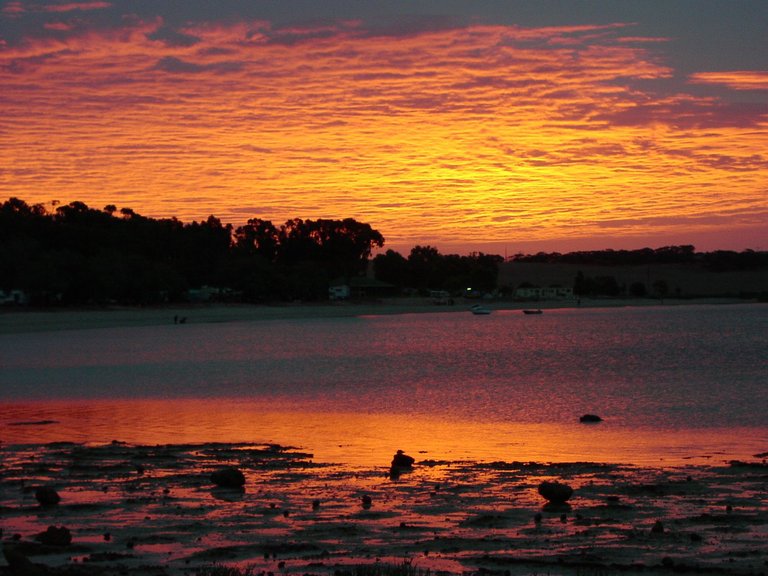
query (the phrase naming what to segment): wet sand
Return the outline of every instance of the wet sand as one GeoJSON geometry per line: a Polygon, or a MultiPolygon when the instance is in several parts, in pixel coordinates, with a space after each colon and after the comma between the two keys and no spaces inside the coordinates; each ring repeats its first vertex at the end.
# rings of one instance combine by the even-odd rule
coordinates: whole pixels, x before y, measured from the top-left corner
{"type": "MultiPolygon", "coordinates": [[[[200,324],[230,322],[248,322],[270,320],[292,320],[318,318],[331,318],[445,312],[469,313],[470,306],[478,301],[457,299],[455,305],[435,305],[429,298],[394,298],[372,302],[347,302],[312,304],[262,305],[222,304],[204,304],[183,306],[39,309],[0,308],[0,334],[137,326],[151,326],[172,324],[178,322],[200,324]]],[[[499,301],[483,301],[483,305],[493,310],[519,310],[531,308],[551,309],[580,307],[585,308],[639,306],[671,306],[697,304],[707,305],[718,304],[752,303],[741,299],[724,299],[666,300],[662,303],[652,299],[630,300],[612,299],[583,299],[579,305],[574,301],[521,302],[499,301]]]]}
{"type": "Polygon", "coordinates": [[[12,570],[0,558],[0,574],[150,574],[165,575],[198,574],[215,566],[229,566],[259,574],[345,574],[362,565],[410,563],[413,569],[451,574],[666,574],[677,572],[744,575],[768,573],[768,469],[763,452],[747,462],[714,461],[708,466],[641,467],[619,464],[450,461],[435,461],[414,449],[415,467],[394,479],[388,473],[391,454],[381,454],[381,467],[353,467],[341,462],[318,462],[306,449],[254,444],[212,444],[136,446],[115,441],[106,445],[57,444],[2,446],[3,474],[0,485],[3,548],[22,569],[12,570]],[[548,505],[536,490],[544,479],[566,483],[576,490],[565,505],[548,505]],[[216,487],[209,474],[227,465],[239,468],[245,476],[245,489],[216,487]],[[66,527],[72,536],[69,544],[42,544],[35,537],[50,526],[66,527]],[[36,501],[35,487],[53,486],[62,500],[47,508],[36,501]]]}

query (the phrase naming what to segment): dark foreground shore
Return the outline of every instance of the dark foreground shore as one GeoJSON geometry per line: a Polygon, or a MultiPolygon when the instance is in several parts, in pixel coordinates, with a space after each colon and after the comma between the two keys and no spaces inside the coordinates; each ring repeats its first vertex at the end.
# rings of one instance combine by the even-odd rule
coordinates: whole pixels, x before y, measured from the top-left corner
{"type": "Polygon", "coordinates": [[[382,454],[382,467],[367,469],[317,462],[304,450],[272,445],[216,444],[137,446],[116,442],[97,446],[66,443],[39,445],[0,445],[4,473],[0,481],[0,511],[4,559],[0,558],[0,575],[115,575],[356,574],[564,574],[577,575],[690,573],[748,575],[768,573],[768,469],[763,452],[749,461],[712,461],[709,466],[639,467],[619,464],[434,461],[416,450],[413,470],[392,478],[389,473],[390,454],[382,454]],[[549,504],[536,490],[543,480],[571,485],[575,492],[566,504],[549,504]],[[210,474],[225,467],[235,467],[244,474],[244,488],[218,487],[210,474]],[[53,488],[61,501],[46,503],[40,486],[53,488]]]}

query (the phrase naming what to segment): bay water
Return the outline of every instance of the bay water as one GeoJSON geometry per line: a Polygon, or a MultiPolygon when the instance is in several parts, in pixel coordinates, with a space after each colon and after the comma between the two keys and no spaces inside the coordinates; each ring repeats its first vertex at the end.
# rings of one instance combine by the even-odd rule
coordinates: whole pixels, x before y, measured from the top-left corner
{"type": "Polygon", "coordinates": [[[272,442],[304,448],[321,460],[367,466],[386,463],[397,448],[424,460],[590,461],[664,465],[688,461],[714,462],[751,458],[768,450],[768,304],[694,305],[550,309],[539,315],[525,315],[519,310],[497,310],[483,317],[460,311],[391,315],[66,330],[0,335],[0,440],[6,445],[61,441],[98,443],[116,440],[134,443],[272,442]],[[579,416],[589,413],[603,417],[599,424],[580,424],[579,416]]]}

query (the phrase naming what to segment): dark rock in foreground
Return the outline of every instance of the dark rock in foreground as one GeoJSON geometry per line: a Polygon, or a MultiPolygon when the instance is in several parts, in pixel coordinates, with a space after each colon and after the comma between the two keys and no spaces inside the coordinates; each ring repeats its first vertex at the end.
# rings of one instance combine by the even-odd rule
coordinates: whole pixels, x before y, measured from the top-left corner
{"type": "Polygon", "coordinates": [[[402,450],[398,450],[394,456],[390,468],[389,475],[390,479],[397,479],[401,473],[411,471],[415,461],[413,457],[406,455],[402,450]]]}
{"type": "Polygon", "coordinates": [[[563,504],[572,496],[574,491],[569,485],[557,482],[552,482],[544,481],[538,485],[538,493],[548,501],[553,504],[563,504]]]}
{"type": "Polygon", "coordinates": [[[26,556],[14,547],[3,546],[3,554],[10,570],[10,573],[15,576],[42,576],[48,573],[45,567],[32,563],[26,556]]]}
{"type": "Polygon", "coordinates": [[[35,493],[35,497],[39,504],[46,507],[57,505],[61,500],[60,496],[54,488],[46,486],[36,488],[35,493]]]}
{"type": "Polygon", "coordinates": [[[210,477],[212,482],[218,486],[229,488],[242,488],[245,483],[245,478],[243,474],[239,469],[232,467],[228,467],[213,472],[210,477]]]}
{"type": "Polygon", "coordinates": [[[593,414],[585,414],[580,417],[579,420],[582,423],[595,423],[602,422],[602,418],[600,416],[593,414]]]}
{"type": "Polygon", "coordinates": [[[391,466],[403,469],[411,468],[415,462],[414,458],[405,454],[402,450],[398,450],[396,454],[395,454],[391,463],[391,466]]]}
{"type": "Polygon", "coordinates": [[[46,531],[40,533],[35,536],[35,540],[36,540],[45,545],[56,546],[67,546],[71,544],[72,538],[70,530],[63,526],[59,527],[53,526],[49,526],[46,531]]]}

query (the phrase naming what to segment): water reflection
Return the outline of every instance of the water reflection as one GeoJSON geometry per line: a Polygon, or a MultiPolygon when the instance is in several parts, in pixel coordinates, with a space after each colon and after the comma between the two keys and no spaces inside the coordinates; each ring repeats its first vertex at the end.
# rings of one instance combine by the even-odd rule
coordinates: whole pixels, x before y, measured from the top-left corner
{"type": "Polygon", "coordinates": [[[470,314],[440,313],[414,315],[104,329],[0,335],[0,424],[5,442],[64,440],[105,443],[113,439],[143,443],[227,441],[298,443],[330,459],[369,463],[395,449],[422,450],[433,458],[653,460],[709,454],[714,451],[763,452],[767,433],[768,397],[764,393],[768,364],[768,305],[554,310],[532,320],[517,311],[499,311],[480,320],[470,314]],[[595,427],[578,426],[579,415],[597,412],[606,421],[595,427]],[[38,426],[7,426],[14,421],[57,420],[57,424],[38,426]]]}
{"type": "Polygon", "coordinates": [[[387,466],[394,450],[403,449],[422,460],[573,462],[580,461],[664,464],[698,461],[720,462],[727,459],[748,459],[768,445],[768,435],[764,429],[747,428],[665,430],[625,428],[606,422],[595,425],[580,424],[577,419],[570,423],[507,423],[451,420],[401,415],[301,411],[284,406],[266,410],[260,403],[222,400],[149,400],[58,402],[7,405],[0,421],[0,432],[6,444],[68,441],[101,444],[115,440],[142,445],[219,442],[272,443],[297,447],[312,452],[318,461],[364,467],[387,466]],[[48,420],[49,424],[31,424],[48,420]]]}

